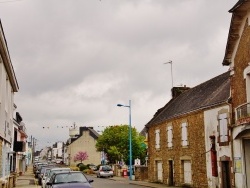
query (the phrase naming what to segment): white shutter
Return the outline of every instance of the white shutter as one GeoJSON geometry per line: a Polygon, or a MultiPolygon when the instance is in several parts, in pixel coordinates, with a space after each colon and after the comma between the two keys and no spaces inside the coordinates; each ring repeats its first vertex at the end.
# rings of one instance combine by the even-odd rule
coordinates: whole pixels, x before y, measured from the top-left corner
{"type": "Polygon", "coordinates": [[[156,149],[160,148],[160,130],[156,130],[155,133],[155,148],[158,148],[156,149]]]}
{"type": "Polygon", "coordinates": [[[183,122],[181,126],[182,130],[182,146],[187,146],[188,145],[187,130],[187,123],[185,122],[184,124],[183,122]]]}
{"type": "Polygon", "coordinates": [[[219,117],[219,128],[220,142],[228,142],[228,132],[227,119],[227,115],[225,112],[224,114],[220,114],[219,117]]]}
{"type": "Polygon", "coordinates": [[[173,141],[172,143],[173,139],[173,135],[172,126],[168,126],[167,129],[167,144],[169,148],[173,147],[173,141]]]}

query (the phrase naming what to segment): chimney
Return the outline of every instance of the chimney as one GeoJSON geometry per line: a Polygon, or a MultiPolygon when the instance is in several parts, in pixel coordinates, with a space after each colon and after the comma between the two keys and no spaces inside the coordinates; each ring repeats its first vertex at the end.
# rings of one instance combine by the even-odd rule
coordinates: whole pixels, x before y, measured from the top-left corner
{"type": "Polygon", "coordinates": [[[186,87],[186,85],[183,86],[185,87],[173,87],[171,90],[172,94],[172,98],[176,98],[177,97],[181,94],[189,89],[190,89],[190,87],[186,87]]]}

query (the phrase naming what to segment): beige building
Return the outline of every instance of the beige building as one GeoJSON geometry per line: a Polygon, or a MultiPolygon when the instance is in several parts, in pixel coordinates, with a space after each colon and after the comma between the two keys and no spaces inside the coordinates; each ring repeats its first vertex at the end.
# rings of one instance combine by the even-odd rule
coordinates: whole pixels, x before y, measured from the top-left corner
{"type": "MultiPolygon", "coordinates": [[[[231,163],[230,148],[228,148],[230,131],[227,129],[229,120],[228,99],[230,95],[230,76],[228,71],[199,85],[193,88],[183,87],[176,87],[172,88],[172,99],[162,108],[157,111],[152,119],[147,123],[146,127],[148,134],[148,173],[149,181],[154,182],[158,181],[171,186],[184,186],[201,188],[204,187],[219,187],[218,179],[222,170],[217,161],[226,160],[221,156],[216,155],[216,151],[220,149],[211,143],[217,142],[223,150],[229,150],[229,152],[220,152],[221,155],[230,153],[227,159],[231,163]],[[228,115],[223,119],[223,124],[219,119],[220,114],[228,115]],[[208,170],[210,173],[206,174],[208,170]],[[213,154],[213,160],[211,157],[213,154]]],[[[231,171],[228,171],[229,176],[227,180],[230,180],[231,171]]]]}
{"type": "Polygon", "coordinates": [[[74,161],[74,157],[77,153],[81,151],[83,152],[87,152],[88,156],[88,160],[83,161],[83,162],[85,165],[89,164],[93,164],[97,165],[101,163],[101,153],[97,151],[95,146],[99,135],[93,128],[94,127],[79,127],[79,134],[77,134],[73,137],[68,140],[66,144],[66,149],[68,158],[68,162],[66,163],[70,166],[74,166],[76,165],[81,161],[74,161]]]}

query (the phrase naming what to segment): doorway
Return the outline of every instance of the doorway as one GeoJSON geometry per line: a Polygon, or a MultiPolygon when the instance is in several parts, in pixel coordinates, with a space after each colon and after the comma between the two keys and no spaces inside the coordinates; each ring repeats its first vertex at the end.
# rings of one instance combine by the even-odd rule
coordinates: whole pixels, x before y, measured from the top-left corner
{"type": "Polygon", "coordinates": [[[230,168],[229,161],[223,161],[221,162],[222,174],[222,188],[229,188],[231,187],[230,182],[231,182],[230,179],[230,168]]]}
{"type": "Polygon", "coordinates": [[[171,160],[169,160],[169,179],[168,184],[169,186],[173,186],[174,184],[174,179],[173,181],[174,177],[173,172],[174,174],[173,170],[174,172],[173,165],[173,161],[171,160]]]}
{"type": "Polygon", "coordinates": [[[246,178],[246,182],[248,188],[250,185],[250,141],[249,139],[245,139],[244,141],[243,139],[244,153],[245,166],[246,178]]]}

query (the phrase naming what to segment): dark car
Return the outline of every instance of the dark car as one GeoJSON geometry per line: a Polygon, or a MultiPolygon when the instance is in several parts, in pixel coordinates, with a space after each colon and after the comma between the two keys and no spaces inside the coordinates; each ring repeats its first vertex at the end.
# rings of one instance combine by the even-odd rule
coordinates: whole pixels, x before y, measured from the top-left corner
{"type": "Polygon", "coordinates": [[[35,174],[35,178],[39,178],[38,177],[41,171],[41,168],[45,166],[49,166],[48,165],[47,163],[41,163],[43,164],[39,164],[36,168],[35,174]]]}
{"type": "Polygon", "coordinates": [[[51,188],[92,188],[91,184],[89,184],[93,182],[93,180],[88,180],[87,178],[82,172],[78,171],[73,171],[65,172],[67,171],[62,171],[60,172],[55,172],[50,179],[50,180],[45,184],[51,188]]]}
{"type": "Polygon", "coordinates": [[[53,166],[52,166],[48,165],[46,166],[42,166],[40,170],[39,169],[38,178],[38,185],[42,185],[42,180],[44,175],[48,168],[49,169],[53,168],[53,166]]]}

